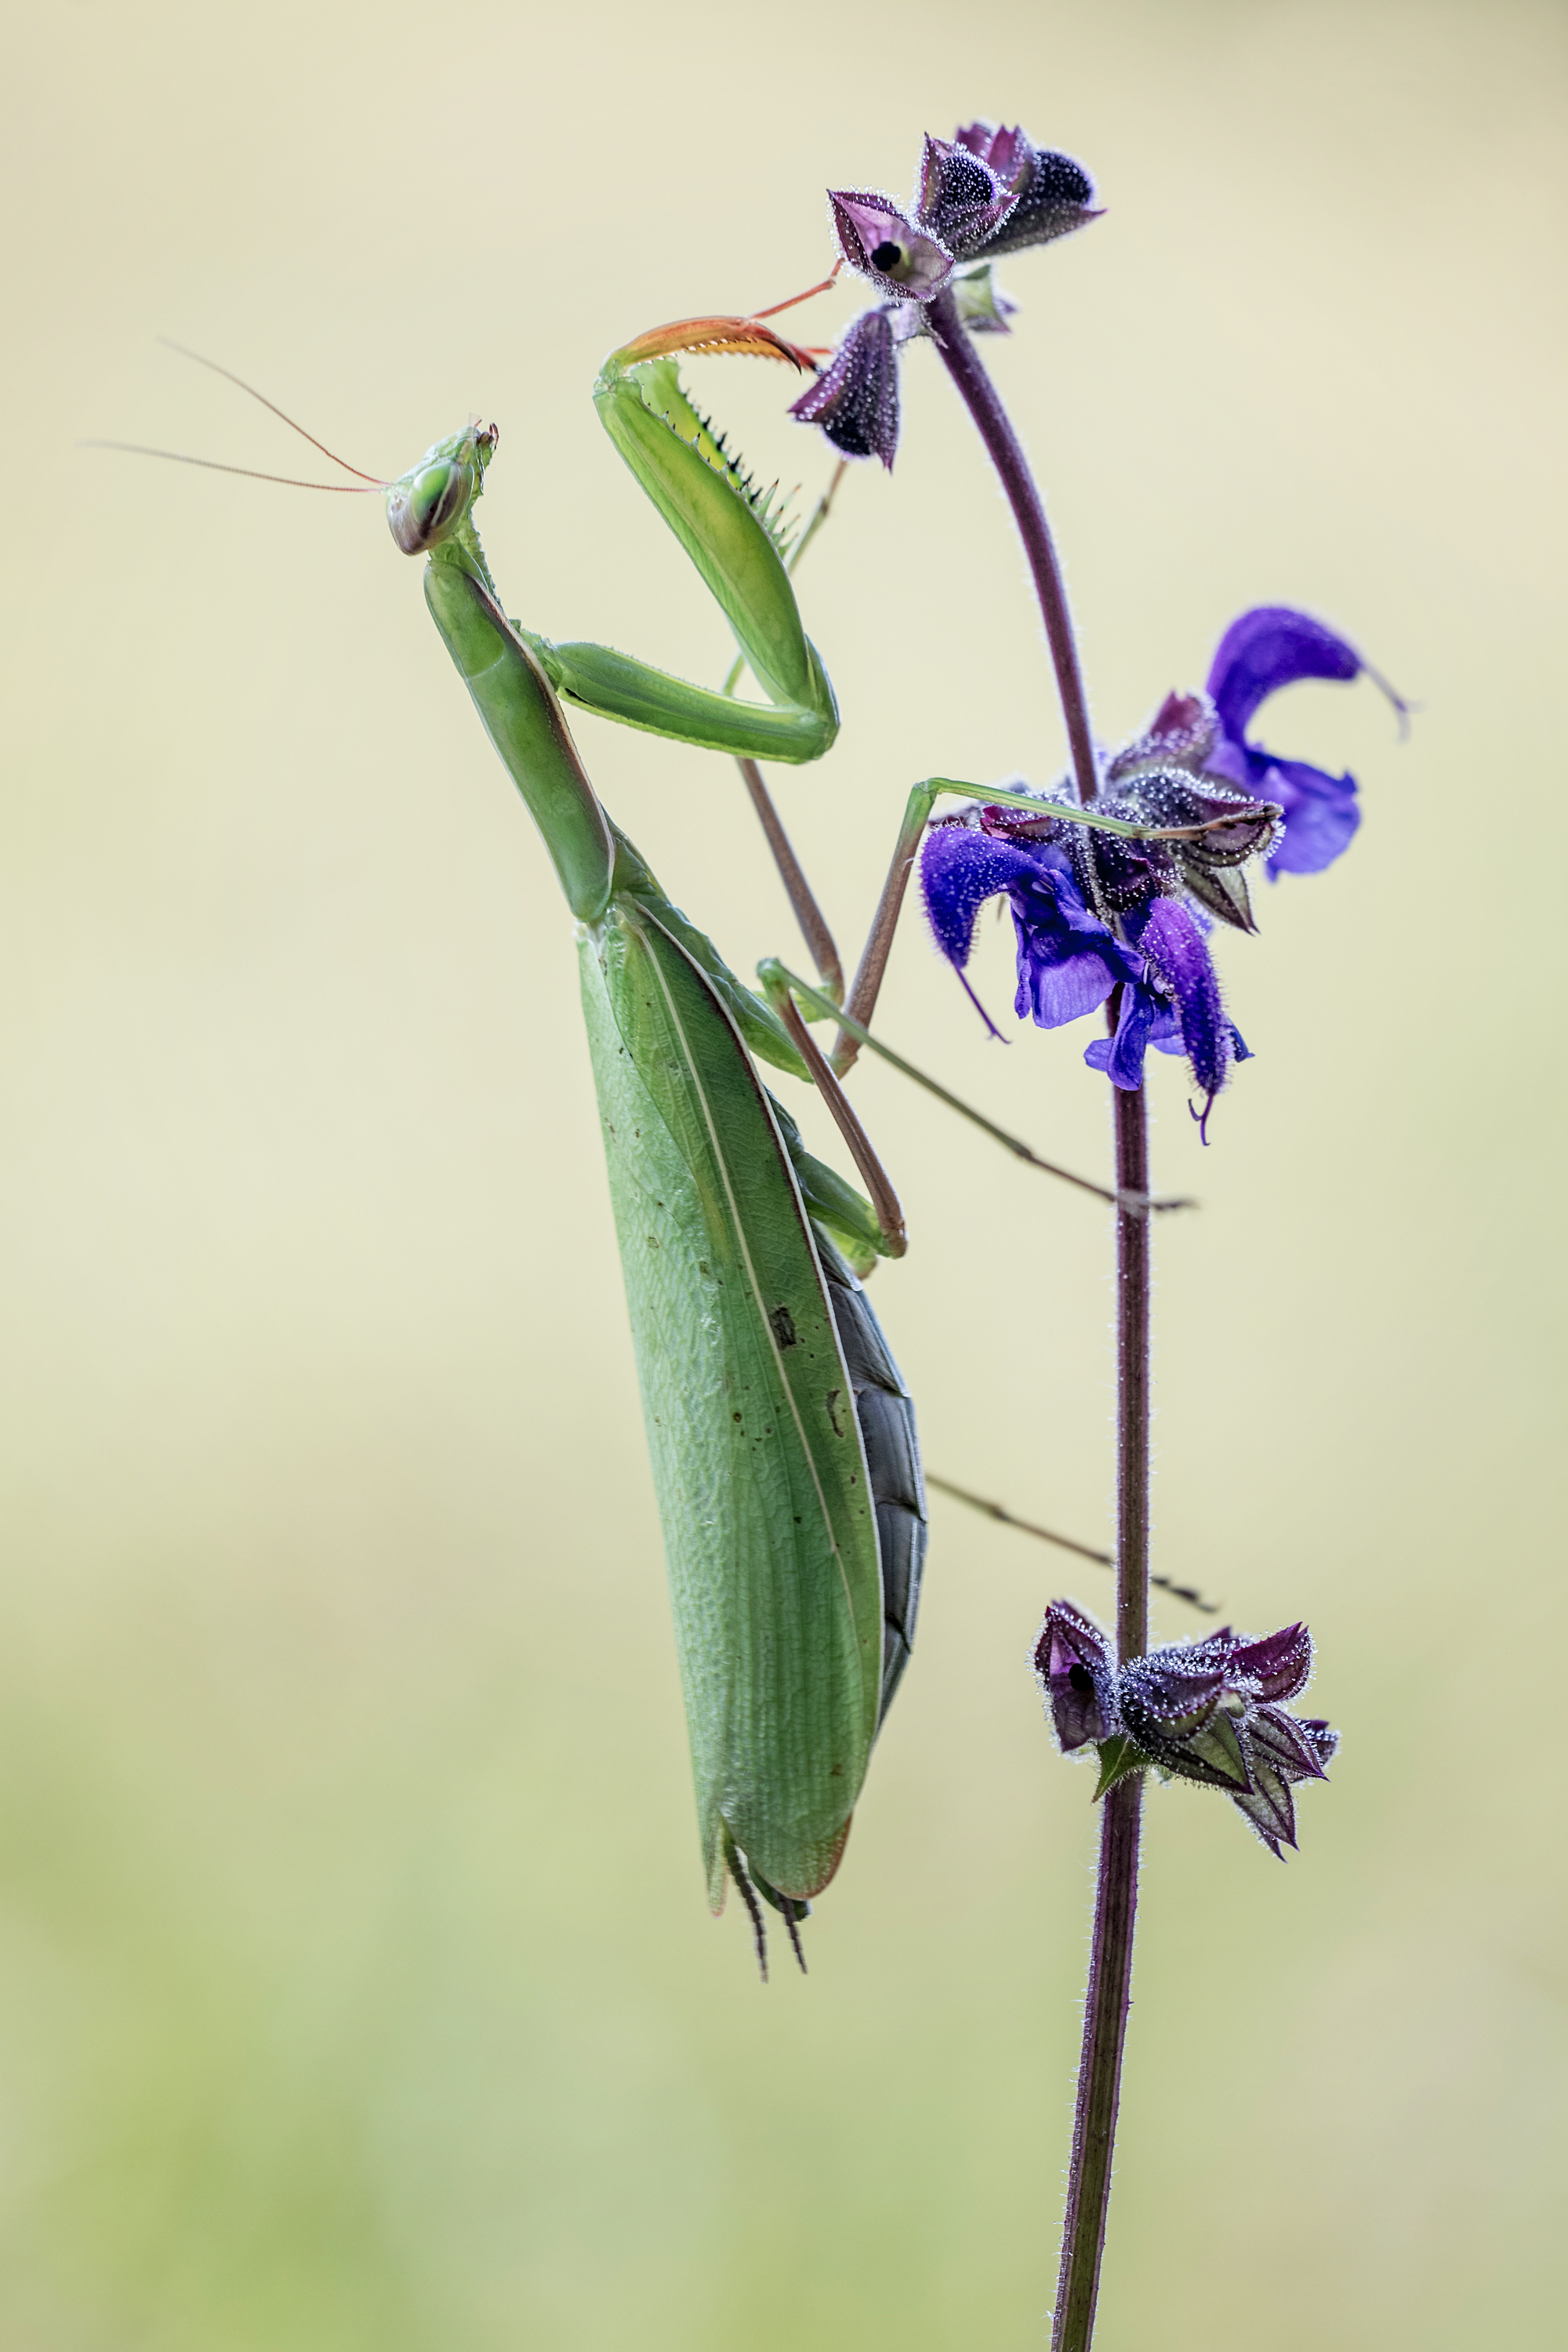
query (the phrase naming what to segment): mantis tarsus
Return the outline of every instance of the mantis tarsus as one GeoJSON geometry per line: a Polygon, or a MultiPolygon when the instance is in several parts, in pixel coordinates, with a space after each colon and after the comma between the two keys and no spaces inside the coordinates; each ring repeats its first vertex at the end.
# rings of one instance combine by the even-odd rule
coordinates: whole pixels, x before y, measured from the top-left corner
{"type": "MultiPolygon", "coordinates": [[[[721,604],[767,705],[684,682],[603,646],[551,644],[507,617],[472,521],[498,436],[473,425],[438,444],[386,490],[389,525],[400,549],[426,556],[426,600],[491,739],[540,826],[577,929],[583,993],[669,1573],[710,1897],[716,1910],[732,1876],[766,1955],[754,1888],[784,1916],[798,1953],[796,1922],[837,1867],[876,1735],[910,1652],[926,1544],[924,1491],[912,1405],[857,1276],[879,1255],[902,1252],[899,1206],[837,1083],[868,1031],[914,849],[938,792],[1037,807],[1034,798],[934,779],[915,790],[831,1066],[810,1039],[796,1007],[837,1016],[837,1002],[766,965],[766,1000],[741,983],[672,902],[597,801],[572,740],[563,701],[740,759],[763,805],[755,758],[808,761],[829,749],[838,726],[831,684],[801,624],[776,520],[680,387],[675,357],[689,351],[752,352],[801,363],[803,355],[756,320],[702,319],[652,331],[611,355],[595,390],[609,434],[721,604]],[[757,1059],[819,1083],[872,1192],[876,1209],[804,1148],[793,1120],[760,1083],[757,1059]]],[[[805,884],[780,860],[799,912],[805,884]]],[[[1136,831],[1085,810],[1077,821],[1136,831]]]]}

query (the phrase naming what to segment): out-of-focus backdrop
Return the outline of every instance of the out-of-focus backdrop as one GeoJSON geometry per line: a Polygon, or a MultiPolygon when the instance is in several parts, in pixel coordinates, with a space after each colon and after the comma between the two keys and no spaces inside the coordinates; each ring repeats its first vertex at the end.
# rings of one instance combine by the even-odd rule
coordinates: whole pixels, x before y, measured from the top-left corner
{"type": "MultiPolygon", "coordinates": [[[[1279,751],[1352,767],[1366,823],[1329,874],[1261,889],[1262,934],[1223,962],[1256,1057],[1198,1149],[1177,1064],[1154,1070],[1158,1178],[1202,1211],[1158,1229],[1158,1559],[1254,1630],[1310,1620],[1321,1644],[1316,1699],[1345,1734],[1332,1790],[1304,1792],[1302,1853],[1287,1869],[1193,1788],[1153,1801],[1103,2336],[1107,2352],[1546,2347],[1560,2320],[1565,2091],[1557,1391],[1564,16],[1554,6],[993,5],[223,8],[91,4],[16,12],[7,33],[4,786],[0,793],[0,2345],[5,2352],[1023,2352],[1039,2343],[1053,2278],[1094,1831],[1087,1780],[1053,1753],[1025,1661],[1045,1601],[1105,1606],[1104,1576],[938,1500],[919,1654],[876,1760],[840,1878],[810,1928],[811,1978],[753,1979],[743,1920],[704,1909],[660,1558],[576,995],[570,931],[540,845],[468,709],[378,509],[77,448],[79,436],[152,442],[289,474],[320,470],[254,404],[160,347],[160,333],[250,376],[337,449],[395,472],[473,411],[501,425],[482,522],[511,610],[716,680],[728,666],[721,621],[599,429],[588,393],[600,354],[633,331],[688,313],[778,300],[829,257],[823,187],[909,184],[920,136],[976,115],[1018,120],[1095,173],[1106,217],[1065,245],[1005,263],[1012,341],[985,348],[1033,452],[1064,543],[1097,719],[1107,741],[1200,678],[1222,625],[1247,604],[1292,599],[1331,618],[1423,708],[1404,747],[1371,687],[1295,688],[1267,713],[1279,751]]],[[[846,941],[865,919],[908,783],[930,772],[1049,780],[1062,738],[1014,534],[950,388],[928,353],[907,367],[897,472],[860,467],[800,576],[846,723],[833,758],[778,791],[846,941]]],[[[1019,1510],[1103,1541],[1110,1519],[1109,1244],[1094,1203],[1037,1179],[868,1067],[858,1093],[901,1185],[915,1244],[875,1297],[920,1401],[931,1465],[1019,1510]]],[[[742,971],[795,942],[729,763],[584,719],[580,741],[605,799],[742,971]]],[[[1081,1067],[1083,1031],[992,1046],[915,922],[903,936],[885,1032],[1068,1163],[1103,1167],[1103,1084],[1081,1067]]],[[[749,362],[709,362],[698,383],[764,474],[819,488],[827,453],[782,415],[788,386],[749,362]]],[[[980,986],[1010,998],[1008,940],[988,925],[980,986]]],[[[826,340],[848,291],[799,315],[826,340]]]]}

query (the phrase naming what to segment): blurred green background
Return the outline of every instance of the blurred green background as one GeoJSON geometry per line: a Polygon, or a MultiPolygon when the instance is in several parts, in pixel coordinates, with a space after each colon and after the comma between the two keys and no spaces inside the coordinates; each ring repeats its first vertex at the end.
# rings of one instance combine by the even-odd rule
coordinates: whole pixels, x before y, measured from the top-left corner
{"type": "MultiPolygon", "coordinates": [[[[1199,682],[1220,629],[1260,601],[1302,602],[1350,633],[1423,708],[1411,740],[1370,688],[1299,688],[1269,709],[1265,737],[1283,751],[1353,766],[1365,787],[1354,852],[1325,877],[1264,888],[1264,937],[1223,946],[1233,1004],[1257,1055],[1199,1152],[1177,1066],[1154,1071],[1158,1177],[1203,1213],[1159,1230],[1158,1560],[1258,1630],[1305,1614],[1320,1640],[1319,1706],[1345,1728],[1332,1791],[1305,1792],[1303,1852],[1283,1870],[1204,1791],[1158,1794],[1152,1806],[1130,2074],[1104,2305],[1105,2352],[1550,2346],[1564,2288],[1560,2237],[1567,2038],[1561,1853],[1558,1031],[1564,318],[1561,308],[1567,31],[1562,8],[1493,4],[265,9],[59,1],[12,14],[5,42],[5,785],[0,799],[0,2345],[5,2352],[1022,2352],[1041,2341],[1053,2279],[1094,1833],[1085,1776],[1055,1758],[1025,1659],[1046,1599],[1105,1607],[1101,1573],[935,1503],[921,1649],[812,1931],[812,1977],[758,1989],[742,1920],[704,1908],[662,1575],[566,922],[528,821],[477,728],[373,500],[320,499],[77,448],[78,436],[146,440],[293,474],[311,454],[219,381],[157,349],[163,333],[254,378],[359,465],[393,471],[472,411],[502,425],[482,523],[512,610],[557,636],[601,637],[716,679],[723,630],[597,425],[587,394],[600,354],[634,331],[691,311],[776,301],[820,274],[829,183],[907,186],[920,135],[978,114],[1020,120],[1090,163],[1108,217],[1069,244],[1005,266],[1024,309],[1011,345],[986,347],[1046,484],[1068,561],[1099,725],[1114,741],[1171,687],[1199,682]]],[[[907,368],[898,472],[861,468],[802,575],[847,715],[819,771],[782,775],[779,793],[847,942],[865,919],[909,782],[1058,772],[1062,740],[1013,531],[954,401],[928,353],[907,368]]],[[[858,1097],[901,1182],[915,1238],[877,1277],[934,1468],[1102,1540],[1110,1514],[1109,1235],[1100,1212],[986,1147],[872,1067],[858,1097]]],[[[792,928],[729,764],[584,719],[579,736],[614,812],[742,971],[792,928]]],[[[893,966],[885,1031],[1069,1163],[1103,1166],[1102,1083],[1079,1033],[986,1045],[917,924],[893,966]]],[[[826,451],[784,418],[770,371],[712,362],[700,384],[763,472],[818,488],[826,451]]],[[[988,926],[979,981],[1007,1001],[1007,939],[988,926]]]]}

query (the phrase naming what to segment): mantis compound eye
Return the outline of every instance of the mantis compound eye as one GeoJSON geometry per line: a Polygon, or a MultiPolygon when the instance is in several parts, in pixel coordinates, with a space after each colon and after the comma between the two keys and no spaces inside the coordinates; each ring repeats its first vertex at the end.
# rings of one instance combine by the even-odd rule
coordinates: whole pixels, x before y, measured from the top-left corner
{"type": "Polygon", "coordinates": [[[443,537],[464,510],[469,492],[468,469],[452,460],[441,460],[424,468],[410,480],[396,484],[388,496],[387,515],[390,530],[399,548],[409,556],[424,552],[443,537]]]}

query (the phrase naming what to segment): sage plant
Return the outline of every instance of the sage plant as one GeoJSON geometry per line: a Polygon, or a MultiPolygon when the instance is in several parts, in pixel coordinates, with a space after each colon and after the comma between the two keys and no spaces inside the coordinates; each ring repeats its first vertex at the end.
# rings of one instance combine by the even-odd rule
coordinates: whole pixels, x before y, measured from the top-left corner
{"type": "MultiPolygon", "coordinates": [[[[1005,489],[1023,542],[1058,682],[1069,751],[1070,773],[1039,789],[1008,778],[1040,807],[976,806],[931,824],[920,852],[921,887],[934,941],[963,977],[982,905],[1006,898],[1017,949],[1016,1016],[1048,1028],[1100,1016],[1083,1059],[1110,1080],[1116,1184],[1122,1197],[1150,1198],[1143,1067],[1150,1046],[1185,1062],[1205,1139],[1215,1103],[1249,1052],[1231,1015],[1213,948],[1217,936],[1258,929],[1246,869],[1256,862],[1269,878],[1321,871],[1345,850],[1360,820],[1354,780],[1266,750],[1251,730],[1270,696],[1296,680],[1372,678],[1405,708],[1339,632],[1289,606],[1258,606],[1222,635],[1203,691],[1167,694],[1140,736],[1109,755],[1094,741],[1064,583],[1038,488],[977,346],[980,335],[1008,332],[1017,305],[994,282],[993,261],[1075,231],[1099,216],[1090,177],[1072,157],[1038,148],[1022,130],[977,122],[924,143],[910,204],[860,187],[828,192],[840,259],[874,294],[793,412],[846,456],[894,464],[900,432],[899,372],[913,348],[928,343],[951,376],[1005,489]],[[1061,812],[1089,805],[1177,837],[1135,840],[1091,831],[1061,812]]],[[[1311,1671],[1312,1643],[1304,1625],[1253,1639],[1225,1628],[1200,1642],[1150,1649],[1150,1218],[1128,1204],[1117,1211],[1117,1612],[1113,1636],[1065,1599],[1050,1604],[1033,1657],[1061,1752],[1096,1755],[1101,1843],[1052,2352],[1086,2352],[1093,2335],[1129,2007],[1144,1782],[1148,1771],[1225,1791],[1274,1855],[1296,1843],[1295,1790],[1325,1778],[1338,1738],[1324,1720],[1289,1712],[1311,1671]]]]}

